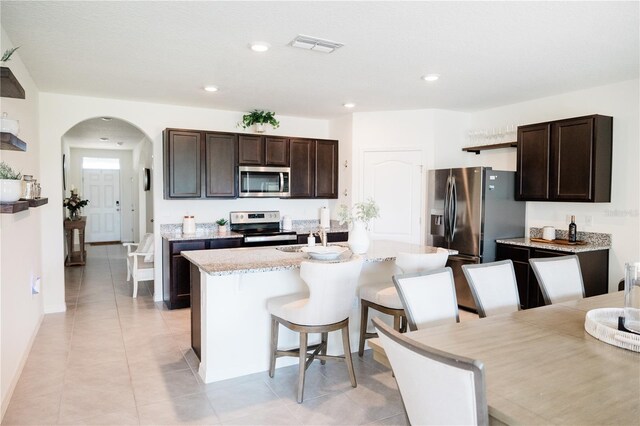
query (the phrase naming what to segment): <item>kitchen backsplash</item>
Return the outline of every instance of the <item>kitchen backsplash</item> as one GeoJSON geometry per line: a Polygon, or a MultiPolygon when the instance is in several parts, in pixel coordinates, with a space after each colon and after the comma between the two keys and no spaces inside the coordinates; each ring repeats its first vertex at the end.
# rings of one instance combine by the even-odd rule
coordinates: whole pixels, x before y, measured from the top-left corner
{"type": "MultiPolygon", "coordinates": [[[[303,231],[316,231],[320,225],[320,220],[293,220],[292,222],[293,230],[298,232],[303,231]]],[[[168,234],[182,233],[182,223],[177,224],[160,224],[160,230],[161,234],[170,233],[168,234]]],[[[217,223],[196,223],[196,233],[213,232],[217,231],[218,227],[217,223]]],[[[339,221],[335,220],[331,220],[331,230],[335,232],[341,230],[348,231],[348,225],[339,225],[339,221]]]]}

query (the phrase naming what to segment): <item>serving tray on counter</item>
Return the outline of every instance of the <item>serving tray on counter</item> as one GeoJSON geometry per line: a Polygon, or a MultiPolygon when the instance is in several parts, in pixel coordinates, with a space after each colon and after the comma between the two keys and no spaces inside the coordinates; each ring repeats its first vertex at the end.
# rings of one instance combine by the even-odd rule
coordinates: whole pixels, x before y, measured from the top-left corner
{"type": "Polygon", "coordinates": [[[571,242],[565,239],[561,239],[547,240],[540,238],[535,238],[531,237],[529,241],[548,244],[565,245],[573,246],[576,245],[586,245],[589,243],[586,241],[582,240],[578,240],[575,242],[571,242]]]}

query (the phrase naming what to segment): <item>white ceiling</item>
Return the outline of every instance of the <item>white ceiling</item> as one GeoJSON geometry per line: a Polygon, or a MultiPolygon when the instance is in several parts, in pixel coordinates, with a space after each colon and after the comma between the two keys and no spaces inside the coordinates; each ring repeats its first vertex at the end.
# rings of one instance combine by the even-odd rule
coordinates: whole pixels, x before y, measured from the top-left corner
{"type": "Polygon", "coordinates": [[[138,128],[122,120],[117,119],[113,119],[106,121],[101,118],[94,118],[79,123],[66,132],[64,136],[64,141],[68,143],[71,148],[107,149],[112,150],[131,150],[146,137],[138,128]],[[102,141],[98,139],[102,137],[109,138],[109,141],[102,141]],[[117,142],[123,142],[119,146],[117,142]]]}
{"type": "Polygon", "coordinates": [[[41,91],[195,106],[241,111],[257,108],[272,110],[279,114],[323,118],[339,116],[350,112],[432,108],[472,111],[635,78],[639,76],[639,2],[475,2],[247,2],[135,1],[112,2],[90,1],[1,1],[1,22],[41,91]],[[299,33],[345,43],[331,55],[291,48],[287,44],[299,33]],[[271,49],[262,55],[251,51],[247,44],[257,40],[271,43],[271,49]],[[426,73],[440,73],[440,81],[428,84],[419,78],[426,73]],[[218,85],[221,91],[211,94],[201,90],[206,84],[218,85]],[[354,110],[346,110],[341,105],[348,101],[358,104],[354,110]]]}

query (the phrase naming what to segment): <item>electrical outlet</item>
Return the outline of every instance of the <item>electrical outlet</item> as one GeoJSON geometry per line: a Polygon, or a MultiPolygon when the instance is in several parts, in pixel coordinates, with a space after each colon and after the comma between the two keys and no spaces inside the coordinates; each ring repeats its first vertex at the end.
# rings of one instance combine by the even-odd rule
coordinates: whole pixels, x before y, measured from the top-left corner
{"type": "Polygon", "coordinates": [[[41,277],[34,274],[33,276],[32,274],[31,285],[31,293],[32,295],[36,295],[40,293],[41,289],[41,277]]]}
{"type": "Polygon", "coordinates": [[[590,215],[585,215],[584,220],[584,225],[587,226],[591,226],[592,224],[592,216],[590,215]]]}

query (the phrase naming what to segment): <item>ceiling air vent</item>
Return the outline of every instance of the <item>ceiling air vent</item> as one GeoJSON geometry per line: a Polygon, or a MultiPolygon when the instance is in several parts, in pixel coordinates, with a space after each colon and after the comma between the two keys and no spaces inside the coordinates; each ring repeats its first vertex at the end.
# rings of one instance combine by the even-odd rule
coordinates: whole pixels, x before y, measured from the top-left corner
{"type": "Polygon", "coordinates": [[[308,50],[312,50],[317,52],[330,53],[339,48],[343,46],[343,44],[331,41],[303,35],[299,35],[290,42],[290,46],[304,49],[308,50]]]}

